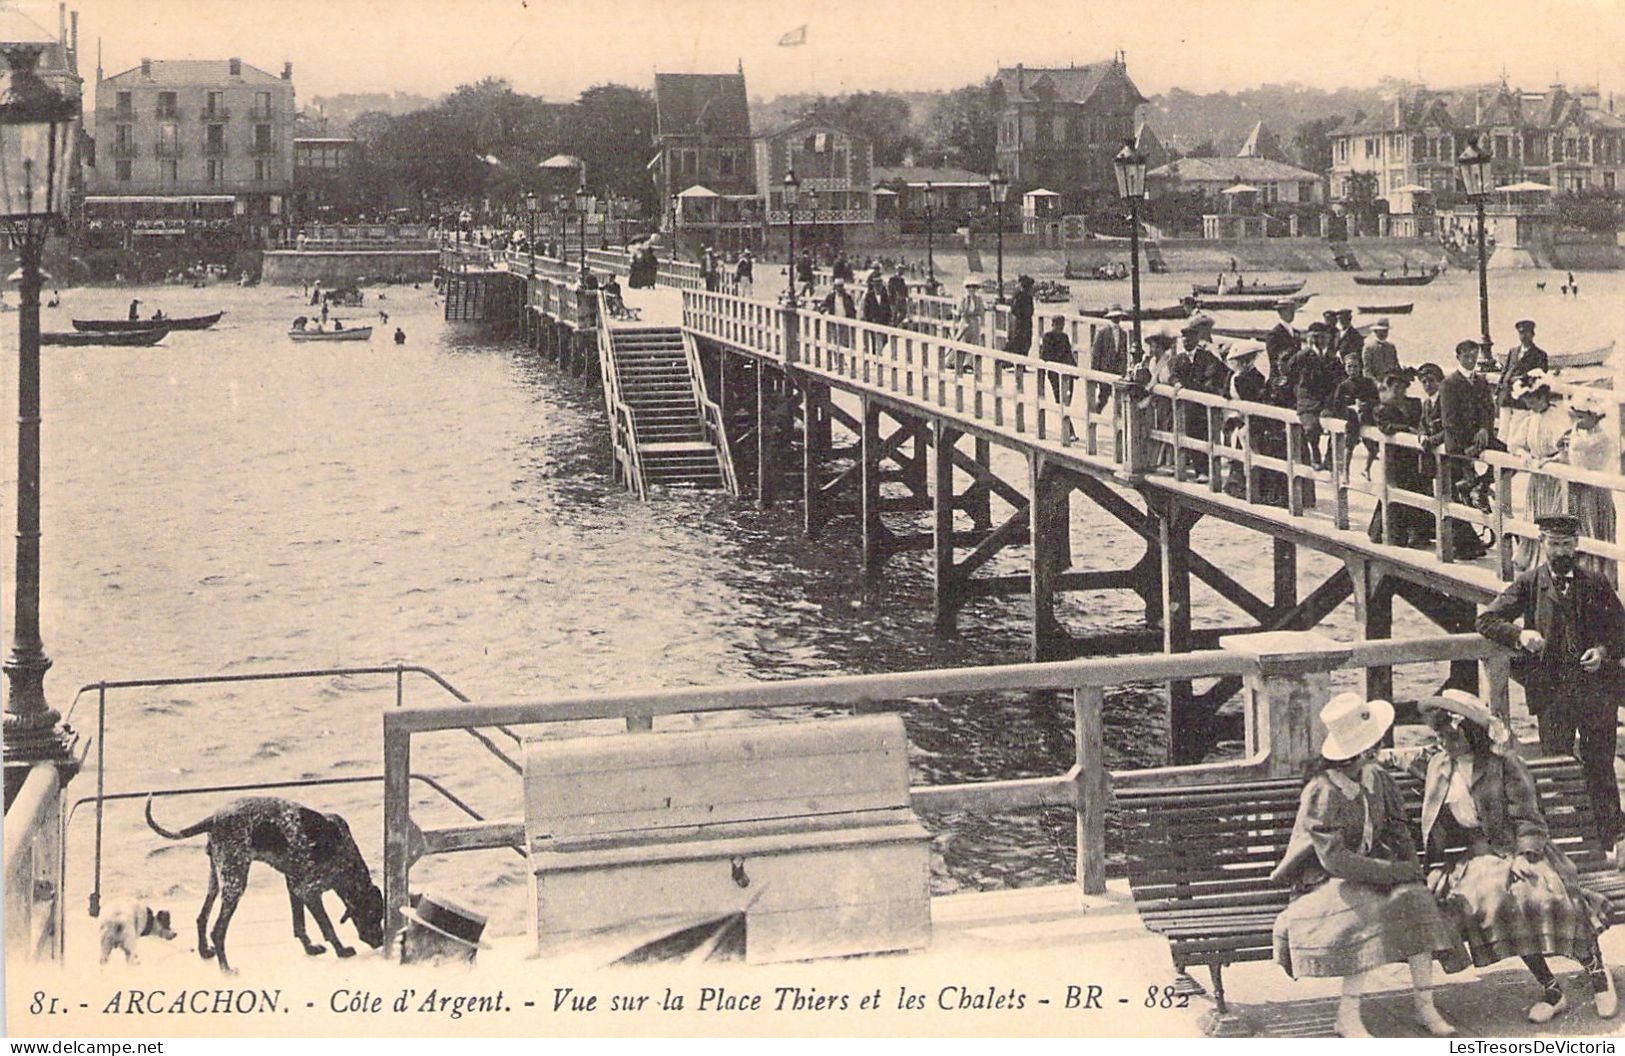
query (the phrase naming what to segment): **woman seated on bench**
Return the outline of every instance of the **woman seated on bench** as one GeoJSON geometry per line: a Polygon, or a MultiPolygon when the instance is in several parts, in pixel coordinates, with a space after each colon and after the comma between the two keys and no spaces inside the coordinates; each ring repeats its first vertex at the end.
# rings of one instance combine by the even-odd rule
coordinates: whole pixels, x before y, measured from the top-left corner
{"type": "Polygon", "coordinates": [[[1527,1012],[1530,1023],[1545,1023],[1570,1007],[1562,987],[1546,963],[1545,955],[1565,956],[1579,962],[1589,976],[1598,1015],[1611,1018],[1617,1010],[1617,996],[1611,974],[1602,960],[1596,936],[1607,927],[1608,899],[1581,886],[1574,864],[1551,842],[1531,775],[1517,755],[1506,727],[1479,698],[1459,690],[1446,690],[1441,696],[1419,702],[1423,717],[1438,735],[1440,747],[1411,766],[1426,779],[1421,819],[1423,838],[1428,849],[1462,848],[1448,867],[1431,871],[1427,884],[1465,940],[1476,967],[1487,967],[1511,956],[1520,956],[1543,988],[1542,998],[1527,1012]]]}
{"type": "Polygon", "coordinates": [[[1417,1021],[1433,1036],[1450,1036],[1456,1032],[1435,1007],[1432,991],[1432,961],[1437,955],[1448,972],[1466,967],[1466,954],[1426,888],[1399,791],[1387,772],[1373,761],[1374,750],[1394,720],[1392,704],[1346,692],[1333,698],[1319,714],[1329,733],[1303,791],[1288,849],[1270,880],[1291,885],[1295,896],[1273,926],[1276,961],[1293,977],[1343,977],[1335,1030],[1343,1037],[1368,1037],[1359,1013],[1366,973],[1389,963],[1407,962],[1410,969],[1417,1021]]]}

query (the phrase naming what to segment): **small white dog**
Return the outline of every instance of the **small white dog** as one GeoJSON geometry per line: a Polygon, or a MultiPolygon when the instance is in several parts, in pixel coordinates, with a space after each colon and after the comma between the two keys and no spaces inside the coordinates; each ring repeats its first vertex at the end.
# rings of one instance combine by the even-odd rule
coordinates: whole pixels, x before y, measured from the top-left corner
{"type": "Polygon", "coordinates": [[[138,939],[150,936],[165,940],[172,940],[177,936],[171,927],[169,910],[154,910],[144,904],[130,903],[115,910],[103,920],[101,938],[101,963],[106,964],[115,949],[123,949],[127,963],[139,963],[134,948],[138,939]]]}

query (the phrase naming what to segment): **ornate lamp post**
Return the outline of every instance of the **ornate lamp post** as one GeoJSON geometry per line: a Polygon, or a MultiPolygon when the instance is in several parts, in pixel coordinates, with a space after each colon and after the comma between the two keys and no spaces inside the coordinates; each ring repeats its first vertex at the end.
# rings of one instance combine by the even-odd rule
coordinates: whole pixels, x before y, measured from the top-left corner
{"type": "Polygon", "coordinates": [[[989,178],[990,194],[995,207],[997,234],[997,287],[996,304],[1005,304],[1003,277],[1003,209],[1008,191],[1008,180],[996,169],[989,178]]]}
{"type": "Polygon", "coordinates": [[[3,721],[7,804],[29,766],[40,761],[72,765],[72,733],[59,727],[60,713],[48,707],[42,679],[51,665],[40,634],[40,346],[39,297],[43,281],[41,263],[49,228],[66,212],[66,197],[80,108],[78,100],[65,97],[43,82],[35,72],[42,45],[8,45],[3,52],[10,69],[0,99],[0,214],[17,250],[21,267],[18,354],[18,441],[14,632],[12,650],[2,666],[11,690],[3,721]]]}
{"type": "Polygon", "coordinates": [[[535,277],[536,271],[535,266],[536,218],[539,207],[539,198],[535,192],[527,192],[524,199],[524,203],[527,217],[527,234],[529,254],[529,273],[531,278],[535,277]]]}
{"type": "Polygon", "coordinates": [[[1140,281],[1139,276],[1139,203],[1144,199],[1147,159],[1135,151],[1132,143],[1125,142],[1124,148],[1114,157],[1114,168],[1120,196],[1129,203],[1131,232],[1131,290],[1133,309],[1132,331],[1135,356],[1142,352],[1140,281]]]}
{"type": "Polygon", "coordinates": [[[588,201],[588,190],[583,176],[575,192],[575,199],[578,216],[579,246],[579,273],[584,279],[588,272],[587,259],[585,255],[586,249],[586,212],[588,201]]]}
{"type": "Polygon", "coordinates": [[[787,266],[788,290],[788,307],[792,309],[797,308],[796,282],[795,278],[796,258],[796,216],[795,211],[800,185],[800,181],[792,168],[788,170],[782,182],[784,200],[788,211],[789,235],[787,266]]]}
{"type": "Polygon", "coordinates": [[[608,231],[612,222],[614,202],[613,196],[605,196],[604,211],[600,220],[600,250],[607,250],[609,246],[608,239],[608,231]]]}
{"type": "Polygon", "coordinates": [[[1491,185],[1491,156],[1480,148],[1478,142],[1470,142],[1457,159],[1457,171],[1467,195],[1474,201],[1476,209],[1481,337],[1478,368],[1482,370],[1494,370],[1496,366],[1491,350],[1487,277],[1486,224],[1486,202],[1493,189],[1491,185]]]}
{"type": "Polygon", "coordinates": [[[934,295],[937,289],[934,273],[933,232],[933,186],[931,181],[927,180],[924,184],[925,204],[925,216],[927,231],[927,265],[928,269],[927,292],[934,295]]]}

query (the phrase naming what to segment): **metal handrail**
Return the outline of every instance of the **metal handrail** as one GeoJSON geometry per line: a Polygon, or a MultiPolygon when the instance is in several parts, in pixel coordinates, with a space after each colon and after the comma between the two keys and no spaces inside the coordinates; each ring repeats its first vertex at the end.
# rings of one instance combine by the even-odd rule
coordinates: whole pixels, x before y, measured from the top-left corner
{"type": "MultiPolygon", "coordinates": [[[[211,685],[364,675],[394,674],[396,681],[396,708],[404,706],[404,676],[409,673],[426,676],[462,704],[469,704],[472,700],[434,670],[422,665],[398,663],[386,666],[348,667],[221,675],[178,676],[139,679],[105,680],[83,685],[76,693],[63,719],[66,726],[82,696],[93,689],[97,692],[97,731],[94,739],[97,753],[95,859],[96,893],[99,897],[104,826],[107,691],[111,689],[152,688],[192,685],[211,685]]],[[[476,728],[468,728],[466,732],[514,772],[522,772],[522,767],[476,728]]],[[[520,737],[508,726],[499,724],[494,726],[518,745],[520,737]]]]}
{"type": "Polygon", "coordinates": [[[739,496],[739,487],[735,472],[731,443],[727,435],[726,424],[719,405],[709,397],[705,389],[703,367],[693,335],[684,329],[682,336],[685,360],[689,370],[692,394],[701,412],[704,428],[716,447],[725,488],[732,495],[739,496]]]}
{"type": "MultiPolygon", "coordinates": [[[[146,789],[84,796],[74,800],[61,820],[62,834],[60,875],[65,878],[70,875],[66,867],[67,849],[66,833],[80,807],[93,802],[97,804],[97,847],[92,889],[87,898],[87,913],[93,918],[98,918],[101,906],[101,870],[100,835],[104,803],[156,797],[174,797],[371,783],[384,781],[382,773],[331,778],[310,778],[271,782],[260,782],[146,789]]],[[[486,821],[484,816],[434,778],[427,775],[412,773],[409,779],[427,786],[475,821],[486,821]]],[[[527,856],[523,845],[515,843],[507,845],[523,858],[527,856]]]]}
{"type": "MultiPolygon", "coordinates": [[[[1262,679],[1262,660],[1243,651],[1222,650],[866,675],[847,675],[728,685],[622,691],[618,693],[479,705],[415,706],[383,714],[386,931],[398,931],[416,849],[431,854],[501,846],[525,837],[524,822],[505,821],[455,828],[420,830],[414,825],[406,785],[411,769],[411,739],[416,735],[496,722],[526,724],[622,718],[629,733],[649,734],[655,716],[849,705],[871,707],[881,702],[979,692],[1057,690],[1072,692],[1074,704],[1074,762],[1066,774],[910,788],[914,808],[939,811],[996,811],[1042,806],[1069,806],[1077,817],[1077,881],[1087,894],[1105,891],[1105,809],[1113,783],[1191,786],[1272,776],[1283,765],[1301,766],[1292,751],[1306,749],[1310,730],[1297,693],[1249,693],[1248,756],[1238,761],[1108,772],[1105,764],[1103,706],[1105,687],[1127,683],[1225,676],[1262,679]],[[1271,728],[1285,718],[1297,728],[1271,728]]],[[[1507,651],[1473,633],[1437,637],[1363,641],[1349,644],[1344,667],[1359,668],[1460,660],[1478,660],[1488,683],[1486,698],[1497,715],[1507,715],[1507,651]]]]}

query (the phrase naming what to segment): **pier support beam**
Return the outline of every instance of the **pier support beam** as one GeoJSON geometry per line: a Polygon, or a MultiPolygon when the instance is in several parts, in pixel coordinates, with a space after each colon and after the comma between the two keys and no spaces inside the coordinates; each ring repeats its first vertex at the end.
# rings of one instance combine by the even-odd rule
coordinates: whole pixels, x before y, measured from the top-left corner
{"type": "MultiPolygon", "coordinates": [[[[1392,638],[1393,602],[1396,584],[1379,563],[1367,560],[1347,559],[1345,563],[1351,580],[1356,611],[1356,629],[1361,641],[1392,638]]],[[[1391,666],[1364,668],[1364,691],[1368,699],[1393,700],[1393,670],[1391,666]]]]}
{"type": "Polygon", "coordinates": [[[963,599],[958,589],[959,582],[954,573],[954,514],[956,507],[953,483],[954,456],[957,443],[962,434],[948,426],[943,418],[932,422],[932,456],[934,627],[938,635],[952,634],[956,629],[957,613],[963,599]]]}
{"type": "MultiPolygon", "coordinates": [[[[1169,502],[1159,513],[1157,520],[1159,558],[1162,572],[1163,652],[1182,653],[1191,649],[1190,572],[1190,531],[1193,521],[1177,503],[1169,502]]],[[[1192,733],[1192,682],[1187,679],[1167,682],[1168,762],[1177,765],[1200,761],[1202,751],[1192,733]]]]}
{"type": "Polygon", "coordinates": [[[830,440],[829,387],[803,376],[800,386],[800,402],[803,440],[802,461],[803,534],[807,539],[815,538],[828,517],[821,479],[823,465],[829,458],[830,440]]]}
{"type": "Polygon", "coordinates": [[[776,467],[775,446],[777,434],[778,415],[767,364],[758,360],[755,365],[756,375],[756,416],[757,505],[764,509],[770,507],[775,497],[775,479],[776,467]]]}
{"type": "Polygon", "coordinates": [[[978,436],[974,440],[973,459],[983,472],[976,474],[976,481],[965,494],[965,507],[971,515],[973,524],[976,528],[985,530],[992,529],[991,492],[984,482],[992,476],[991,465],[991,445],[989,441],[978,436]]]}
{"type": "Polygon", "coordinates": [[[1047,464],[1043,456],[1035,452],[1029,455],[1030,500],[1029,505],[1031,548],[1030,585],[1033,607],[1033,619],[1029,656],[1035,661],[1065,658],[1070,654],[1071,637],[1054,616],[1054,598],[1059,578],[1071,564],[1070,519],[1070,495],[1074,487],[1068,478],[1047,464]]]}
{"type": "Polygon", "coordinates": [[[864,396],[861,400],[860,473],[860,509],[862,566],[865,579],[872,583],[880,578],[885,557],[884,538],[886,531],[880,515],[880,464],[883,456],[880,429],[881,406],[864,396]]]}

